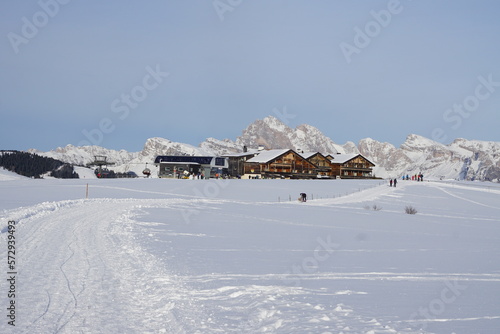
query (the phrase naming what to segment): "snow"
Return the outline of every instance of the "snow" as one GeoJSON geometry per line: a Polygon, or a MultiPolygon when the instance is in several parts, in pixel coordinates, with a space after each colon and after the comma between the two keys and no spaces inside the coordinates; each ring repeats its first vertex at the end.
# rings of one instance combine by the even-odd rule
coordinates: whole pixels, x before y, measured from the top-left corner
{"type": "Polygon", "coordinates": [[[74,169],[77,174],[78,174],[80,179],[95,179],[97,178],[93,169],[84,167],[76,166],[74,166],[74,169]]]}
{"type": "Polygon", "coordinates": [[[350,160],[359,155],[360,154],[336,154],[331,156],[333,157],[332,161],[334,163],[339,163],[341,164],[346,162],[350,160]]]}
{"type": "Polygon", "coordinates": [[[288,149],[272,149],[274,150],[270,150],[260,151],[258,155],[247,160],[247,162],[252,163],[266,163],[284,154],[289,151],[291,150],[288,149]]]}
{"type": "MultiPolygon", "coordinates": [[[[174,180],[140,179],[38,180],[28,179],[6,180],[0,183],[0,254],[6,275],[7,243],[7,220],[16,220],[17,279],[16,284],[16,327],[8,326],[6,316],[0,323],[0,333],[458,333],[496,333],[500,327],[500,184],[484,182],[423,182],[401,181],[395,189],[378,180],[174,180]],[[307,203],[299,203],[296,199],[301,191],[310,195],[307,203]],[[405,215],[404,208],[410,204],[419,211],[416,215],[405,215]],[[84,199],[88,183],[89,199],[84,199]]],[[[0,279],[1,308],[6,310],[8,288],[6,279],[0,279]]]]}
{"type": "Polygon", "coordinates": [[[269,126],[272,129],[279,132],[285,132],[288,128],[286,125],[277,118],[273,116],[268,116],[263,119],[263,122],[269,126]]]}
{"type": "Polygon", "coordinates": [[[18,174],[7,170],[2,167],[0,167],[0,181],[6,181],[23,179],[24,177],[18,174]]]}

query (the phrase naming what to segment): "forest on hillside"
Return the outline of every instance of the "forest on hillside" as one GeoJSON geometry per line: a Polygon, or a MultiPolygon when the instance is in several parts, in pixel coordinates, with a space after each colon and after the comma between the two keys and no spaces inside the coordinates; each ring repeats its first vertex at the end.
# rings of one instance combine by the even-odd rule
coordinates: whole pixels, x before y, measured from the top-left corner
{"type": "Polygon", "coordinates": [[[44,157],[36,154],[19,151],[0,151],[0,166],[5,169],[27,177],[40,178],[45,174],[49,173],[49,176],[60,178],[79,178],[79,175],[74,170],[73,166],[58,160],[48,157],[44,157]]]}

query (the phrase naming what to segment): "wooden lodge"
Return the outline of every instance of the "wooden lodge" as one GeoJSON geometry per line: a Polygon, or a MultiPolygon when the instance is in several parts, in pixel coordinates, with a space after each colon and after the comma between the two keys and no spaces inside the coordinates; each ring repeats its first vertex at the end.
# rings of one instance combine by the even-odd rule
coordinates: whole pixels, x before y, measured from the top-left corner
{"type": "Polygon", "coordinates": [[[243,173],[239,174],[246,178],[280,178],[303,179],[313,179],[323,178],[327,179],[336,178],[373,178],[372,169],[375,165],[360,154],[338,154],[326,156],[318,152],[304,152],[298,153],[290,149],[283,149],[281,150],[271,150],[252,152],[244,152],[240,157],[242,159],[239,166],[243,165],[243,173]]]}
{"type": "Polygon", "coordinates": [[[292,178],[296,179],[305,178],[311,178],[316,177],[316,166],[291,149],[280,149],[276,150],[270,150],[262,151],[257,155],[244,163],[244,178],[258,178],[262,177],[267,178],[292,178]]]}
{"type": "Polygon", "coordinates": [[[316,166],[316,178],[334,178],[338,175],[340,175],[340,168],[337,164],[333,164],[329,158],[318,152],[303,152],[299,153],[302,157],[310,162],[316,166]]]}
{"type": "Polygon", "coordinates": [[[372,168],[376,166],[370,161],[364,157],[360,154],[337,154],[335,155],[328,155],[327,158],[336,166],[335,169],[338,174],[341,178],[372,178],[372,168]]]}

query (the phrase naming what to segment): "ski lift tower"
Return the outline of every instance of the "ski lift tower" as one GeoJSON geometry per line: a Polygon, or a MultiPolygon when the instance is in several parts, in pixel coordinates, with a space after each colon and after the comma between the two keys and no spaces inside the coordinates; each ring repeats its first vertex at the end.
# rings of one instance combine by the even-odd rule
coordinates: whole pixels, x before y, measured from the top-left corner
{"type": "Polygon", "coordinates": [[[112,162],[107,161],[107,156],[101,155],[95,155],[94,157],[94,161],[88,164],[88,166],[97,166],[98,171],[98,175],[102,175],[103,167],[103,166],[107,166],[114,165],[114,163],[112,162]]]}

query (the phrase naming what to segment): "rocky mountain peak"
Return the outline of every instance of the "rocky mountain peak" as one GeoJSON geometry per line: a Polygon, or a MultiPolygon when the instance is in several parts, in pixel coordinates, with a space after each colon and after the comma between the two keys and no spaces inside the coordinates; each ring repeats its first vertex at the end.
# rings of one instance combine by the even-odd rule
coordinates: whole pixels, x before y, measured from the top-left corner
{"type": "Polygon", "coordinates": [[[241,136],[237,138],[236,142],[240,147],[245,146],[255,148],[261,145],[268,149],[281,149],[290,148],[300,151],[318,151],[327,154],[346,153],[342,146],[336,144],[329,138],[323,134],[320,130],[313,126],[305,124],[299,125],[294,129],[288,126],[274,116],[269,116],[261,120],[257,120],[251,124],[243,131],[241,136]]]}
{"type": "Polygon", "coordinates": [[[431,148],[437,148],[442,149],[446,146],[442,144],[422,136],[414,134],[409,134],[411,135],[408,135],[405,141],[401,146],[402,149],[413,150],[423,150],[431,148]]]}
{"type": "Polygon", "coordinates": [[[141,157],[142,156],[148,157],[154,155],[208,155],[212,152],[208,152],[198,147],[187,144],[182,143],[174,142],[170,140],[158,137],[153,138],[149,138],[146,142],[143,149],[140,153],[141,157]]]}

